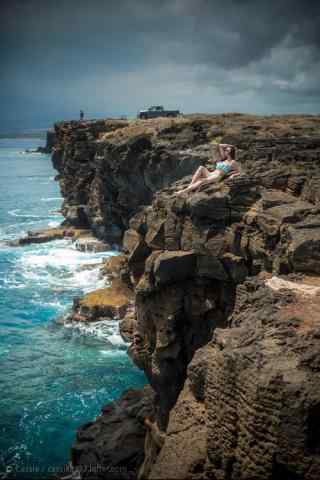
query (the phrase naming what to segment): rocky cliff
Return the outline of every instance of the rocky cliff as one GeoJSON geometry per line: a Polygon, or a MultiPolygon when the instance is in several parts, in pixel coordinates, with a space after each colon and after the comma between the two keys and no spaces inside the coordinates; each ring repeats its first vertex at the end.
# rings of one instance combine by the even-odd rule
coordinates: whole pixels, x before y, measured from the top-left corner
{"type": "MultiPolygon", "coordinates": [[[[64,199],[63,210],[67,224],[91,228],[100,239],[122,245],[124,253],[118,275],[134,293],[134,302],[121,321],[120,330],[131,343],[129,354],[145,372],[156,398],[141,394],[149,409],[145,425],[137,412],[133,414],[144,437],[144,448],[131,470],[126,470],[126,456],[119,464],[117,446],[112,453],[108,442],[106,458],[99,452],[90,456],[87,435],[79,433],[74,447],[73,464],[78,469],[91,463],[124,468],[117,478],[141,478],[286,479],[320,479],[320,366],[319,362],[320,290],[320,215],[319,200],[320,170],[320,118],[315,116],[260,117],[232,114],[207,116],[194,115],[173,120],[66,122],[55,125],[58,142],[53,158],[64,199]],[[174,195],[198,165],[207,165],[215,154],[217,141],[234,143],[244,171],[242,175],[215,185],[207,185],[188,197],[174,195]]],[[[120,439],[128,421],[124,415],[114,423],[120,439]]],[[[83,476],[87,478],[113,478],[104,468],[103,472],[83,476]]],[[[100,433],[104,421],[102,416],[95,427],[100,433]]],[[[131,448],[122,441],[121,449],[131,448]]]]}
{"type": "Polygon", "coordinates": [[[97,236],[109,242],[120,243],[131,216],[140,205],[150,204],[154,192],[189,173],[209,156],[203,152],[201,147],[195,156],[190,149],[202,144],[207,138],[202,122],[176,122],[166,119],[158,122],[142,121],[138,124],[121,120],[113,120],[86,122],[65,122],[54,125],[58,141],[52,158],[54,166],[59,172],[58,177],[62,193],[65,199],[63,210],[67,223],[79,226],[90,226],[97,236]]]}

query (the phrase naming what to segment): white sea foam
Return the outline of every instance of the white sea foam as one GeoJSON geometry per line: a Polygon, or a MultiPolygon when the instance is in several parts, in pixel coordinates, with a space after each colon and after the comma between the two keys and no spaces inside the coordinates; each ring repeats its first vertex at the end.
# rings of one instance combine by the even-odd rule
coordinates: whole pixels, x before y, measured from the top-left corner
{"type": "Polygon", "coordinates": [[[49,227],[52,228],[58,227],[60,224],[60,222],[58,221],[49,221],[48,224],[49,227]]]}
{"type": "MultiPolygon", "coordinates": [[[[58,295],[67,291],[77,291],[85,293],[106,286],[105,280],[100,275],[100,267],[103,257],[116,255],[116,252],[82,252],[76,249],[71,240],[65,239],[51,242],[47,244],[41,244],[31,245],[24,249],[19,250],[19,255],[16,261],[15,275],[8,279],[11,288],[24,288],[30,286],[38,286],[40,293],[31,299],[31,303],[47,307],[52,307],[62,314],[65,309],[65,298],[58,295]],[[49,289],[57,294],[54,298],[42,298],[41,288],[49,289]]],[[[80,335],[92,336],[106,342],[114,350],[120,350],[125,344],[119,333],[118,320],[107,320],[88,324],[80,323],[67,324],[66,327],[72,327],[80,335]]]]}
{"type": "Polygon", "coordinates": [[[9,209],[8,214],[15,217],[30,218],[46,218],[46,216],[40,215],[30,214],[20,213],[20,209],[13,209],[15,210],[10,210],[9,209]]]}
{"type": "Polygon", "coordinates": [[[74,273],[74,280],[75,284],[81,288],[82,287],[84,292],[86,293],[91,290],[93,285],[97,288],[103,288],[105,285],[105,280],[102,278],[100,278],[100,272],[99,268],[95,268],[91,270],[84,270],[74,273]]]}
{"type": "Polygon", "coordinates": [[[65,326],[66,328],[70,328],[74,330],[83,335],[95,337],[117,347],[124,346],[126,345],[119,332],[119,324],[118,320],[101,320],[101,321],[86,323],[82,322],[78,322],[66,323],[65,326]]]}
{"type": "Polygon", "coordinates": [[[10,351],[9,347],[8,349],[7,346],[0,346],[0,356],[8,354],[10,351]]]}
{"type": "MultiPolygon", "coordinates": [[[[109,356],[114,358],[115,354],[115,353],[114,349],[107,350],[103,349],[98,351],[105,356],[109,356]]],[[[117,350],[117,355],[127,355],[127,354],[126,350],[122,349],[118,349],[120,350],[117,350]]]]}
{"type": "Polygon", "coordinates": [[[63,312],[65,309],[65,305],[61,302],[59,300],[51,301],[47,301],[49,302],[44,301],[40,298],[38,299],[33,299],[29,302],[32,303],[34,305],[39,305],[43,307],[51,307],[55,309],[56,310],[63,312]]]}
{"type": "Polygon", "coordinates": [[[42,200],[40,201],[44,202],[59,201],[57,200],[63,201],[63,198],[61,197],[45,197],[40,199],[42,200]]]}
{"type": "Polygon", "coordinates": [[[112,345],[116,346],[125,345],[125,343],[120,334],[113,334],[108,336],[108,340],[112,345]]]}
{"type": "MultiPolygon", "coordinates": [[[[85,292],[105,286],[105,280],[100,278],[100,266],[102,259],[106,257],[106,253],[88,253],[77,251],[70,240],[58,240],[42,247],[38,245],[34,249],[23,252],[18,265],[27,284],[31,281],[43,286],[46,285],[57,291],[69,289],[80,289],[85,292]]],[[[114,252],[109,252],[109,255],[114,255],[114,252]]]]}
{"type": "Polygon", "coordinates": [[[21,210],[19,209],[8,210],[8,214],[15,217],[28,218],[35,218],[37,219],[42,218],[47,219],[48,217],[57,217],[61,215],[59,214],[55,214],[51,212],[50,213],[49,215],[41,215],[37,214],[25,213],[21,213],[21,210]]]}
{"type": "MultiPolygon", "coordinates": [[[[36,249],[25,253],[22,258],[24,265],[33,267],[34,266],[41,268],[53,267],[58,268],[66,268],[73,269],[79,267],[79,265],[86,263],[90,263],[90,258],[83,258],[83,254],[75,249],[67,239],[60,242],[53,242],[48,246],[36,249]]],[[[94,263],[92,259],[91,263],[94,263]]]]}
{"type": "Polygon", "coordinates": [[[17,281],[14,277],[12,278],[4,278],[2,282],[3,284],[4,285],[0,285],[0,289],[8,290],[15,289],[20,289],[25,288],[25,284],[24,283],[20,281],[21,282],[17,281]]]}
{"type": "MultiPolygon", "coordinates": [[[[12,240],[22,237],[27,234],[27,232],[30,228],[30,227],[34,229],[43,224],[43,220],[38,218],[31,221],[22,221],[17,224],[4,224],[0,231],[0,237],[1,241],[8,240],[12,240]]],[[[5,243],[1,244],[1,248],[5,247],[9,248],[5,243]]],[[[11,250],[12,247],[9,247],[11,250]]],[[[59,226],[59,221],[58,224],[59,226]]]]}

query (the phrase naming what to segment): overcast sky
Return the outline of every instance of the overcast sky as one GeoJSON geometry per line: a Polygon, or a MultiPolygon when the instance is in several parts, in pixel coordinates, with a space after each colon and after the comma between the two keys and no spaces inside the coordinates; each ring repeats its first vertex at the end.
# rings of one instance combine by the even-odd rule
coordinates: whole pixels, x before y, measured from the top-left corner
{"type": "Polygon", "coordinates": [[[0,0],[0,61],[0,131],[14,126],[32,128],[47,126],[60,119],[77,118],[81,107],[89,118],[113,115],[135,115],[139,109],[154,104],[162,104],[169,108],[178,108],[185,112],[212,112],[293,113],[298,112],[319,113],[320,97],[320,0],[84,0],[0,0]]]}

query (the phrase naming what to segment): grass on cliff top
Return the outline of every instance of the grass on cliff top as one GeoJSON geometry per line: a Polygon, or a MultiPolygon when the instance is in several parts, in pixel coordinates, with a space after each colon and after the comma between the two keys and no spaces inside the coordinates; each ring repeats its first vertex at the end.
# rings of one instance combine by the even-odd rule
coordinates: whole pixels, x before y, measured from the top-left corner
{"type": "Polygon", "coordinates": [[[156,136],[163,130],[178,125],[185,124],[191,121],[186,117],[180,116],[182,117],[170,118],[161,117],[154,119],[142,120],[138,119],[130,121],[130,124],[126,127],[117,130],[102,134],[100,138],[102,140],[106,140],[110,139],[119,140],[140,135],[145,134],[152,136],[156,136]]]}
{"type": "Polygon", "coordinates": [[[220,139],[225,136],[234,135],[246,135],[255,136],[256,138],[300,136],[308,135],[313,136],[320,136],[320,115],[280,115],[260,116],[251,114],[229,113],[227,114],[196,114],[184,115],[174,118],[169,118],[161,117],[153,119],[143,120],[139,119],[131,120],[128,126],[105,133],[101,133],[100,140],[111,140],[117,142],[125,141],[126,139],[137,136],[142,134],[146,134],[153,138],[161,135],[164,130],[173,128],[182,129],[192,124],[205,123],[209,141],[217,137],[220,139]]]}
{"type": "Polygon", "coordinates": [[[128,303],[133,297],[133,293],[120,279],[115,279],[110,287],[99,289],[94,291],[87,294],[80,300],[80,305],[90,307],[101,306],[108,306],[119,307],[128,303]]]}

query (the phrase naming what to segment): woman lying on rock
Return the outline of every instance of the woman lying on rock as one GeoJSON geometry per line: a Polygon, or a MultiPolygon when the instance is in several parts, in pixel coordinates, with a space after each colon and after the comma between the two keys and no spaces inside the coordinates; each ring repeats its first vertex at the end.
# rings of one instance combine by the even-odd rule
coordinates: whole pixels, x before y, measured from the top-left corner
{"type": "Polygon", "coordinates": [[[241,168],[239,164],[235,159],[236,154],[236,150],[233,145],[225,144],[218,144],[218,149],[220,161],[215,162],[215,169],[212,173],[205,166],[200,166],[195,173],[193,177],[189,186],[177,192],[177,195],[187,193],[196,189],[201,185],[219,182],[219,181],[228,177],[229,178],[241,174],[241,168]]]}

